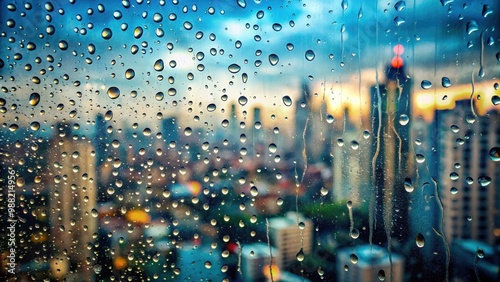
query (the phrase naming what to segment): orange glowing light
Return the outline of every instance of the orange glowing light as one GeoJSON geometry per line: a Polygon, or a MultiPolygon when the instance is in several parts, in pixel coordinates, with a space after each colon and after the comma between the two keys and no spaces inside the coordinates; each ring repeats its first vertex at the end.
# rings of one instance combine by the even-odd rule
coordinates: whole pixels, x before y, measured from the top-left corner
{"type": "Polygon", "coordinates": [[[391,66],[394,68],[401,68],[403,66],[404,62],[402,58],[398,56],[397,56],[393,58],[391,62],[391,66]]]}
{"type": "Polygon", "coordinates": [[[113,263],[115,269],[118,270],[124,269],[127,265],[127,263],[126,259],[120,256],[116,257],[113,263]]]}
{"type": "Polygon", "coordinates": [[[151,219],[149,214],[143,210],[137,209],[135,210],[131,210],[126,213],[126,216],[125,216],[128,221],[139,224],[145,224],[149,223],[151,219]]]}
{"type": "Polygon", "coordinates": [[[269,265],[265,265],[263,268],[263,273],[266,278],[270,280],[271,278],[271,272],[273,280],[279,280],[281,276],[280,270],[278,266],[274,264],[272,264],[270,268],[269,265]]]}

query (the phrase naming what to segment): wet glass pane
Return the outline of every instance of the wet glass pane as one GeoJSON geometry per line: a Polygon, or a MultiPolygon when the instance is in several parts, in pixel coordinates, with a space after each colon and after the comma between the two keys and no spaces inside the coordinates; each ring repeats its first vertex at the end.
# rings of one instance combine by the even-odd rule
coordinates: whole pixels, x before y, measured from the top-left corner
{"type": "Polygon", "coordinates": [[[94,1],[59,0],[53,1],[9,1],[0,3],[0,231],[1,279],[10,281],[500,281],[500,178],[499,1],[420,0],[408,1],[266,1],[256,0],[206,1],[152,0],[94,1]]]}

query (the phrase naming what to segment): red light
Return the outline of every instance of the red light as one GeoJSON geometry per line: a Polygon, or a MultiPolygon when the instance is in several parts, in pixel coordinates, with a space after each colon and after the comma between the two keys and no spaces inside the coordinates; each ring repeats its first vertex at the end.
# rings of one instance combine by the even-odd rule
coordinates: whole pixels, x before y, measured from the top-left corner
{"type": "Polygon", "coordinates": [[[403,54],[404,53],[404,49],[403,45],[399,44],[395,45],[397,46],[394,46],[393,50],[395,54],[399,56],[403,54]]]}
{"type": "Polygon", "coordinates": [[[397,56],[393,58],[391,62],[391,66],[394,68],[401,68],[403,66],[404,62],[402,58],[398,56],[397,56]]]}

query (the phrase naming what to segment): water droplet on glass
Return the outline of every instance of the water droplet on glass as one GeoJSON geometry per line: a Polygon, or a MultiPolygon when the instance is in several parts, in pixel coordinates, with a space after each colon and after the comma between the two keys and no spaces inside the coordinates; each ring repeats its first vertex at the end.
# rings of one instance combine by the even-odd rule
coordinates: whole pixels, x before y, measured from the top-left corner
{"type": "Polygon", "coordinates": [[[108,40],[112,37],[112,32],[110,28],[104,28],[101,33],[101,35],[103,39],[108,40]]]}
{"type": "Polygon", "coordinates": [[[454,180],[452,181],[458,180],[459,176],[459,174],[455,172],[451,172],[449,176],[451,180],[454,180]]]}
{"type": "Polygon", "coordinates": [[[426,80],[422,80],[421,85],[422,89],[426,89],[426,90],[431,88],[432,87],[432,83],[430,81],[426,80]]]}
{"type": "Polygon", "coordinates": [[[257,187],[253,186],[250,188],[250,194],[254,197],[256,197],[258,195],[258,191],[257,187]]]}
{"type": "Polygon", "coordinates": [[[283,200],[282,198],[278,198],[276,202],[277,205],[280,206],[282,205],[284,201],[283,200]]]}
{"type": "Polygon", "coordinates": [[[500,105],[500,96],[494,95],[493,95],[491,99],[491,102],[495,105],[500,105]]]}
{"type": "Polygon", "coordinates": [[[168,93],[169,96],[175,96],[176,94],[176,89],[174,88],[169,88],[167,93],[168,93]]]}
{"type": "Polygon", "coordinates": [[[245,6],[247,5],[245,0],[237,0],[237,3],[239,7],[243,8],[247,7],[245,6]]]}
{"type": "Polygon", "coordinates": [[[277,151],[277,147],[276,144],[272,143],[268,146],[268,149],[270,153],[274,153],[277,151]]]}
{"type": "Polygon", "coordinates": [[[238,99],[238,103],[242,106],[246,105],[248,101],[248,99],[244,96],[240,96],[238,99]]]}
{"type": "Polygon", "coordinates": [[[489,152],[489,156],[491,160],[496,162],[500,161],[500,147],[492,147],[489,152]]]}
{"type": "Polygon", "coordinates": [[[479,30],[479,27],[476,21],[474,20],[469,21],[466,25],[466,28],[467,34],[470,34],[474,32],[479,30]]]}
{"type": "Polygon", "coordinates": [[[216,110],[216,104],[212,103],[208,105],[207,106],[207,110],[208,112],[212,112],[216,110]]]}
{"type": "Polygon", "coordinates": [[[125,76],[127,80],[130,80],[135,77],[135,71],[132,69],[127,69],[125,73],[125,76]]]}
{"type": "Polygon", "coordinates": [[[32,93],[29,98],[29,102],[31,106],[36,106],[40,101],[40,94],[36,93],[32,93]]]}
{"type": "Polygon", "coordinates": [[[279,60],[279,57],[275,54],[270,54],[268,58],[271,65],[274,66],[277,64],[278,64],[279,60]]]}
{"type": "Polygon", "coordinates": [[[155,100],[160,101],[162,101],[164,98],[164,93],[162,92],[157,92],[155,95],[155,100]]]}
{"type": "Polygon", "coordinates": [[[425,238],[423,234],[419,233],[418,233],[416,237],[416,245],[420,248],[424,247],[425,243],[425,238]]]}
{"type": "Polygon", "coordinates": [[[350,257],[350,259],[353,264],[357,264],[358,260],[358,258],[356,254],[351,254],[350,257]]]}
{"type": "Polygon", "coordinates": [[[455,195],[456,194],[458,193],[458,189],[456,187],[452,187],[450,190],[451,194],[455,195]]]}
{"type": "Polygon", "coordinates": [[[282,100],[285,106],[290,107],[292,104],[292,100],[288,95],[284,95],[286,96],[283,96],[282,100]]]}
{"type": "Polygon", "coordinates": [[[357,239],[359,237],[360,233],[358,229],[357,228],[353,228],[350,233],[350,237],[353,239],[357,239]]]}
{"type": "Polygon", "coordinates": [[[192,23],[188,21],[186,21],[183,23],[183,27],[187,30],[191,30],[193,27],[192,23]]]}
{"type": "Polygon", "coordinates": [[[480,185],[480,186],[484,187],[488,186],[491,182],[492,179],[488,176],[480,176],[478,179],[478,181],[480,185]]]}
{"type": "Polygon", "coordinates": [[[238,73],[241,69],[241,67],[237,64],[231,64],[228,68],[228,70],[232,73],[238,73]]]}
{"type": "Polygon", "coordinates": [[[157,71],[162,71],[164,68],[164,63],[162,59],[158,59],[155,63],[154,65],[154,69],[157,71]]]}
{"type": "Polygon", "coordinates": [[[206,261],[204,265],[206,267],[204,268],[210,269],[212,267],[212,263],[210,261],[206,261]]]}
{"type": "Polygon", "coordinates": [[[311,50],[307,50],[305,53],[305,58],[309,61],[315,60],[314,59],[315,57],[315,53],[311,50]]]}
{"type": "Polygon", "coordinates": [[[394,22],[396,26],[399,26],[405,23],[405,18],[398,16],[397,15],[394,19],[394,22]]]}
{"type": "Polygon", "coordinates": [[[297,261],[301,262],[304,261],[305,256],[302,247],[299,252],[296,255],[296,257],[297,261]]]}
{"type": "Polygon", "coordinates": [[[348,1],[346,0],[342,0],[341,2],[341,6],[344,11],[347,10],[348,6],[348,1]]]}
{"type": "Polygon", "coordinates": [[[273,30],[278,31],[280,31],[282,29],[282,25],[278,23],[274,23],[272,26],[273,30]]]}
{"type": "Polygon", "coordinates": [[[489,15],[493,13],[493,11],[489,5],[488,4],[484,4],[486,5],[483,5],[482,11],[482,15],[483,17],[487,17],[489,15]]]}
{"type": "Polygon", "coordinates": [[[404,183],[405,190],[410,193],[414,191],[414,186],[412,184],[412,180],[409,178],[405,178],[404,183]]]}
{"type": "Polygon", "coordinates": [[[143,28],[139,26],[134,29],[134,34],[133,34],[136,39],[139,39],[143,34],[143,28]]]}
{"type": "Polygon", "coordinates": [[[245,83],[248,81],[248,77],[247,73],[243,73],[242,76],[242,82],[245,83]]]}
{"type": "Polygon", "coordinates": [[[477,249],[476,254],[478,258],[484,258],[485,256],[484,250],[482,249],[477,249]]]}
{"type": "Polygon", "coordinates": [[[386,275],[385,276],[385,271],[383,270],[379,270],[379,271],[377,275],[377,279],[378,277],[379,281],[385,281],[386,275]]]}
{"type": "Polygon", "coordinates": [[[120,90],[116,87],[112,86],[114,87],[110,87],[107,91],[108,96],[112,99],[115,99],[119,97],[120,95],[120,90]]]}
{"type": "Polygon", "coordinates": [[[329,192],[327,188],[323,187],[321,187],[320,192],[322,196],[326,196],[328,193],[329,192]]]}
{"type": "Polygon", "coordinates": [[[404,10],[406,6],[406,2],[404,1],[398,1],[394,6],[394,7],[396,11],[400,11],[404,10]]]}
{"type": "Polygon", "coordinates": [[[155,13],[153,16],[153,18],[154,22],[158,22],[157,23],[162,21],[163,20],[163,16],[159,13],[155,13]]]}
{"type": "Polygon", "coordinates": [[[407,125],[409,121],[409,116],[405,114],[401,114],[399,119],[399,123],[403,126],[407,125]]]}
{"type": "Polygon", "coordinates": [[[291,43],[287,43],[286,47],[288,51],[292,51],[294,49],[294,45],[291,43]]]}
{"type": "Polygon", "coordinates": [[[442,77],[442,86],[446,88],[450,87],[451,86],[451,82],[449,78],[447,77],[442,77]]]}
{"type": "Polygon", "coordinates": [[[190,136],[192,133],[192,129],[190,127],[186,127],[184,131],[185,136],[190,136]]]}
{"type": "Polygon", "coordinates": [[[417,163],[423,163],[425,160],[425,156],[421,154],[417,154],[416,157],[416,158],[417,163]]]}
{"type": "Polygon", "coordinates": [[[326,118],[327,123],[331,124],[334,120],[334,119],[333,115],[329,114],[328,114],[326,118]]]}

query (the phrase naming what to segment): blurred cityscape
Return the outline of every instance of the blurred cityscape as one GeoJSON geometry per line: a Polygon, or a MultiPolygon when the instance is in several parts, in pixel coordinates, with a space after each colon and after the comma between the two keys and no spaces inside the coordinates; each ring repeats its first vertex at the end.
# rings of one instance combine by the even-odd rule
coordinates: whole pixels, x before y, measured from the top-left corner
{"type": "MultiPolygon", "coordinates": [[[[440,87],[426,80],[414,81],[404,43],[393,42],[379,49],[391,51],[376,59],[383,63],[375,78],[360,79],[365,70],[360,67],[358,81],[345,80],[338,94],[332,85],[328,100],[324,91],[329,85],[310,76],[296,84],[290,80],[288,93],[276,93],[273,99],[240,94],[237,99],[229,99],[224,89],[219,100],[197,92],[203,102],[182,98],[164,103],[163,98],[176,89],[156,93],[155,99],[165,110],[146,122],[144,117],[155,112],[149,104],[139,106],[128,102],[94,106],[102,96],[86,102],[79,99],[86,94],[79,93],[65,105],[85,104],[78,109],[91,117],[75,122],[76,110],[65,116],[56,94],[52,93],[53,102],[45,104],[43,122],[30,112],[27,123],[16,116],[19,102],[8,69],[20,66],[1,60],[2,95],[0,101],[3,125],[0,129],[1,223],[7,222],[8,176],[12,170],[15,176],[16,256],[15,275],[9,272],[11,246],[6,239],[0,243],[1,268],[0,277],[7,281],[393,281],[500,281],[500,132],[500,102],[497,78],[474,80],[442,78],[440,87]],[[278,111],[275,100],[284,105],[278,111]]],[[[110,84],[99,90],[112,100],[120,97],[120,89],[110,84]]],[[[227,65],[234,81],[240,65],[227,65]]],[[[41,97],[31,94],[29,104],[37,106],[41,97]]],[[[1,226],[2,238],[9,238],[8,226],[1,226]]],[[[485,18],[492,7],[485,4],[482,13],[485,18]]],[[[129,81],[136,75],[127,69],[125,75],[129,81]]],[[[30,74],[29,80],[36,84],[41,82],[30,74]]],[[[12,12],[18,9],[10,3],[7,8],[12,12]]],[[[244,72],[241,77],[244,84],[249,76],[244,72]]],[[[51,14],[51,4],[43,8],[51,14]]],[[[200,62],[205,54],[195,56],[200,62]]]]}

